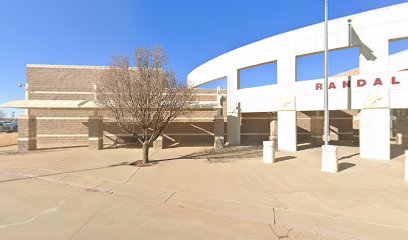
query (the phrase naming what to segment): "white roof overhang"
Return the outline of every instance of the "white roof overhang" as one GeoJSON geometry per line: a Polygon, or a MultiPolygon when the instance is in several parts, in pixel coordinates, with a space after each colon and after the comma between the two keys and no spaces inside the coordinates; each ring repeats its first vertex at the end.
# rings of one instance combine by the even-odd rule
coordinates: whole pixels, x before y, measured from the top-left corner
{"type": "Polygon", "coordinates": [[[101,107],[96,104],[92,101],[76,100],[17,100],[2,104],[0,106],[0,108],[13,108],[34,109],[100,109],[101,107]]]}
{"type": "MultiPolygon", "coordinates": [[[[17,100],[9,102],[0,105],[0,108],[13,108],[34,109],[102,109],[102,107],[97,105],[94,101],[85,100],[17,100]]],[[[196,109],[207,110],[212,110],[220,107],[217,102],[206,102],[202,102],[190,104],[187,108],[192,110],[196,109]]]]}

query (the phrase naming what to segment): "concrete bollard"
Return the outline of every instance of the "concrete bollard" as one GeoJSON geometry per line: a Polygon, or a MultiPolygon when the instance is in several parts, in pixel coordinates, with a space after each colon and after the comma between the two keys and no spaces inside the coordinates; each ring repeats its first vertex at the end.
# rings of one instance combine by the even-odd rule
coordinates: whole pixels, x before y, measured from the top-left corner
{"type": "Polygon", "coordinates": [[[407,181],[408,183],[408,150],[405,150],[405,165],[404,163],[405,167],[404,165],[405,170],[404,171],[404,175],[405,181],[407,181]]]}
{"type": "Polygon", "coordinates": [[[273,146],[273,142],[271,141],[263,141],[263,163],[267,163],[270,164],[275,162],[275,150],[273,146]]]}
{"type": "Polygon", "coordinates": [[[338,148],[337,146],[329,145],[323,145],[322,148],[322,171],[325,172],[334,173],[338,172],[338,148]]]}

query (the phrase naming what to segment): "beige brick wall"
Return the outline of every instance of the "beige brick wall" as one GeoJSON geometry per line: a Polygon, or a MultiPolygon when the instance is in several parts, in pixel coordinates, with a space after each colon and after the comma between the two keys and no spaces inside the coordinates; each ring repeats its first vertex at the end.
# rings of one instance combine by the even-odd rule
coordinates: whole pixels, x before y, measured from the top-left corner
{"type": "Polygon", "coordinates": [[[276,114],[270,113],[242,113],[241,116],[241,144],[246,145],[261,145],[263,141],[269,140],[270,130],[270,123],[272,120],[276,120],[276,114]]]}
{"type": "MultiPolygon", "coordinates": [[[[29,65],[27,68],[27,82],[29,85],[29,98],[39,100],[79,100],[92,99],[92,91],[94,83],[99,79],[104,69],[99,67],[42,66],[37,66],[29,65]]],[[[95,111],[81,110],[31,110],[31,114],[37,116],[37,122],[38,146],[54,145],[65,146],[87,145],[89,129],[88,117],[93,115],[95,111]]],[[[175,120],[165,131],[166,137],[163,141],[169,145],[191,144],[208,145],[213,145],[214,141],[213,137],[214,127],[213,121],[216,111],[201,110],[199,111],[191,111],[175,120]]],[[[105,143],[113,143],[113,141],[126,142],[135,142],[133,138],[123,133],[112,119],[104,119],[103,128],[105,143]]],[[[217,91],[215,90],[197,90],[197,101],[217,101],[217,91]]],[[[221,94],[226,95],[226,91],[222,89],[221,94]]],[[[224,98],[225,106],[226,102],[224,98]]]]}
{"type": "Polygon", "coordinates": [[[394,110],[393,113],[396,118],[394,129],[396,137],[396,142],[398,145],[402,145],[404,147],[408,147],[408,110],[406,109],[401,109],[399,110],[394,110]]]}
{"type": "Polygon", "coordinates": [[[27,82],[29,85],[31,91],[78,91],[76,92],[92,91],[93,85],[100,77],[104,69],[97,68],[61,67],[45,67],[43,66],[39,67],[31,66],[33,67],[27,66],[27,82]]]}

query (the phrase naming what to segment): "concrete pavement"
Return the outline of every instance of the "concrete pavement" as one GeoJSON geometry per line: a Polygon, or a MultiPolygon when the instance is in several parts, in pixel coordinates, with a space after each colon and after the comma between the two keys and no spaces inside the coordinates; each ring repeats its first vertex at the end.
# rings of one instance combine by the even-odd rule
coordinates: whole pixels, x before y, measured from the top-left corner
{"type": "Polygon", "coordinates": [[[220,153],[207,148],[178,148],[152,151],[152,159],[159,163],[149,167],[140,168],[128,165],[139,158],[140,150],[123,148],[98,151],[90,151],[86,148],[42,150],[27,154],[13,154],[12,148],[0,148],[0,189],[5,197],[1,199],[0,236],[11,238],[32,232],[29,236],[35,236],[52,239],[60,233],[60,239],[91,239],[103,237],[109,239],[109,234],[121,233],[125,239],[138,232],[143,239],[159,238],[163,235],[167,238],[232,239],[251,239],[275,237],[274,229],[281,238],[290,231],[292,239],[332,239],[336,238],[355,239],[406,239],[408,235],[408,203],[403,200],[408,198],[408,186],[402,177],[403,157],[400,156],[389,162],[365,160],[358,158],[358,148],[340,147],[340,172],[336,174],[321,173],[320,168],[320,149],[308,149],[297,152],[278,152],[276,164],[268,165],[262,164],[260,147],[236,147],[223,149],[220,153]],[[49,225],[52,229],[37,230],[49,225]]]}

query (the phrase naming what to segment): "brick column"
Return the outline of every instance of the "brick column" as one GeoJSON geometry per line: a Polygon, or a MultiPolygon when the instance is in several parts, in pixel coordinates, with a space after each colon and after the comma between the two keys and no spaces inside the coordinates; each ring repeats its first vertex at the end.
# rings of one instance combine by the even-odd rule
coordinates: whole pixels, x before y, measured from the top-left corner
{"type": "Polygon", "coordinates": [[[37,141],[36,137],[37,133],[37,121],[35,116],[26,115],[24,116],[20,116],[18,119],[18,151],[21,152],[25,152],[29,151],[34,150],[37,148],[37,141]]]}
{"type": "Polygon", "coordinates": [[[322,113],[321,115],[319,111],[316,111],[311,117],[311,143],[314,145],[321,145],[323,144],[324,124],[324,119],[322,113]]]}
{"type": "Polygon", "coordinates": [[[103,118],[100,116],[90,116],[88,121],[89,125],[88,127],[89,131],[89,149],[94,150],[99,150],[103,148],[103,118]]]}
{"type": "Polygon", "coordinates": [[[241,145],[241,123],[240,104],[238,100],[237,102],[237,97],[239,82],[238,70],[234,69],[229,74],[227,77],[227,89],[228,93],[227,102],[227,138],[230,145],[241,145]]]}
{"type": "Polygon", "coordinates": [[[408,147],[408,115],[406,110],[404,109],[399,111],[401,112],[398,114],[396,122],[395,127],[397,133],[396,136],[396,143],[397,145],[401,145],[404,147],[408,147]]]}
{"type": "Polygon", "coordinates": [[[397,133],[396,136],[396,145],[402,145],[403,143],[403,134],[401,133],[397,133]]]}
{"type": "Polygon", "coordinates": [[[164,149],[164,143],[163,139],[164,140],[162,135],[161,135],[154,141],[153,142],[153,148],[156,149],[164,149]]]}
{"type": "Polygon", "coordinates": [[[269,138],[271,142],[272,140],[272,148],[276,150],[278,146],[278,133],[277,120],[275,119],[270,122],[270,136],[269,138]]]}
{"type": "Polygon", "coordinates": [[[353,116],[352,120],[353,128],[353,144],[359,144],[359,132],[360,126],[359,113],[357,116],[353,116]]]}
{"type": "Polygon", "coordinates": [[[218,115],[214,117],[214,148],[223,148],[224,146],[224,118],[222,115],[218,115]]]}

